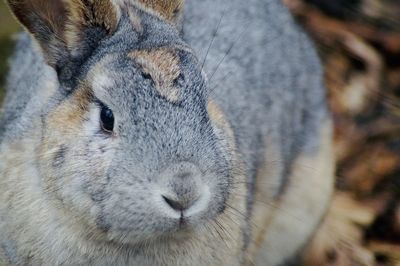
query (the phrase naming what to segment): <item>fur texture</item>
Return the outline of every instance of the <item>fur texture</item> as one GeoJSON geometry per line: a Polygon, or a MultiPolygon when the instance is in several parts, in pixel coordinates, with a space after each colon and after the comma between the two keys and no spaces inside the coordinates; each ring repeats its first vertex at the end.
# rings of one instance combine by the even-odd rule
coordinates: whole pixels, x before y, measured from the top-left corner
{"type": "Polygon", "coordinates": [[[187,0],[185,8],[181,0],[168,1],[156,0],[53,1],[25,0],[9,0],[12,10],[32,35],[21,34],[12,60],[4,109],[1,119],[0,138],[0,259],[9,264],[56,265],[236,265],[244,264],[279,265],[296,255],[308,241],[323,215],[331,193],[333,169],[330,147],[331,129],[325,100],[321,67],[313,46],[278,0],[187,0]],[[115,119],[113,133],[102,130],[101,113],[105,106],[113,112],[115,119]]]}

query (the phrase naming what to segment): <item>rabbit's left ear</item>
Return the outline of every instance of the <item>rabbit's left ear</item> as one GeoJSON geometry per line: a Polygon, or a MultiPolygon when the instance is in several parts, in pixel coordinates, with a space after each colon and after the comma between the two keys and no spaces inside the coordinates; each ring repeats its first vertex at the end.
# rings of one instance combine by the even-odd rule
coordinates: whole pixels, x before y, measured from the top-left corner
{"type": "Polygon", "coordinates": [[[61,83],[73,81],[77,70],[97,46],[99,41],[115,31],[119,20],[116,9],[111,0],[7,0],[13,12],[18,19],[34,37],[40,45],[47,63],[57,71],[61,83]]]}

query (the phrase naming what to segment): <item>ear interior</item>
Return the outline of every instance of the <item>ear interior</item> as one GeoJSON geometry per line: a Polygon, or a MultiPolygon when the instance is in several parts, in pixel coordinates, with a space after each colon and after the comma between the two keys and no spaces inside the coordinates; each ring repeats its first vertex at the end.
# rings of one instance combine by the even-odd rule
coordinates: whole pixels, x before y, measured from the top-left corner
{"type": "Polygon", "coordinates": [[[55,65],[58,57],[62,56],[61,54],[65,49],[63,39],[62,37],[66,27],[65,22],[67,19],[67,12],[65,4],[60,0],[53,0],[49,1],[45,0],[7,0],[13,12],[17,18],[22,24],[35,38],[41,45],[48,63],[53,66],[55,65]]]}
{"type": "Polygon", "coordinates": [[[73,68],[84,61],[86,56],[91,52],[102,38],[111,33],[116,29],[118,20],[116,11],[114,6],[110,0],[7,0],[13,12],[18,19],[36,39],[42,49],[45,58],[48,64],[57,70],[58,73],[67,73],[67,79],[74,74],[72,70],[67,68],[73,68]]]}

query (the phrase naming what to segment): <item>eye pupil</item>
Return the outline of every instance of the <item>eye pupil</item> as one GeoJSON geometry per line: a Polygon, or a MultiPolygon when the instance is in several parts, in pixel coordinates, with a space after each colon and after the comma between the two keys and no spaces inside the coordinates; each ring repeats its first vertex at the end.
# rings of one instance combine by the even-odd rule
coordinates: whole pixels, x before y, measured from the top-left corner
{"type": "Polygon", "coordinates": [[[107,107],[103,106],[101,110],[101,124],[103,129],[108,132],[112,132],[114,128],[114,116],[112,111],[107,107]]]}

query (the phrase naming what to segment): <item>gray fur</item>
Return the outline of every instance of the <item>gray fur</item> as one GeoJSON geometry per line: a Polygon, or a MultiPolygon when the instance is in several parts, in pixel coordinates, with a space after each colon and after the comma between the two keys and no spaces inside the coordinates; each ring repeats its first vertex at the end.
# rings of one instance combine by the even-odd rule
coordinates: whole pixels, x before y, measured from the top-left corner
{"type": "MultiPolygon", "coordinates": [[[[136,32],[126,12],[122,12],[117,30],[112,36],[103,37],[96,48],[90,45],[89,57],[72,67],[78,81],[95,84],[100,78],[93,70],[100,66],[105,79],[100,88],[94,88],[80,134],[75,136],[59,135],[65,125],[54,126],[51,116],[63,105],[71,102],[80,83],[65,80],[65,73],[59,76],[47,65],[31,37],[24,33],[19,36],[8,79],[8,90],[1,120],[0,137],[2,158],[20,158],[26,162],[12,166],[12,160],[0,163],[0,193],[9,193],[0,200],[0,235],[7,235],[6,242],[0,238],[0,261],[4,252],[8,261],[32,264],[111,265],[205,265],[229,265],[247,261],[247,251],[255,237],[252,226],[255,184],[258,170],[266,161],[276,160],[282,170],[266,199],[275,199],[284,194],[289,183],[293,162],[302,154],[313,154],[318,150],[321,125],[328,117],[322,80],[322,70],[314,48],[306,35],[278,0],[187,0],[183,23],[183,34],[170,24],[142,10],[137,10],[144,32],[136,32]],[[179,58],[181,75],[176,82],[180,96],[178,101],[171,102],[154,89],[154,83],[144,75],[141,65],[128,55],[133,50],[160,49],[166,47],[173,50],[179,58]],[[177,230],[176,220],[161,215],[153,199],[154,190],[160,189],[170,197],[183,199],[188,206],[202,196],[204,185],[210,190],[210,199],[206,208],[192,217],[189,223],[190,230],[177,230]],[[233,256],[235,248],[226,248],[218,236],[211,235],[212,221],[228,215],[227,203],[238,197],[233,203],[240,212],[230,217],[237,226],[236,231],[227,225],[219,234],[228,239],[232,235],[242,255],[233,256]],[[98,100],[112,109],[116,118],[117,139],[113,141],[99,129],[95,130],[91,112],[99,112],[98,100]],[[219,106],[233,130],[236,148],[232,148],[225,130],[214,124],[207,109],[209,98],[219,106]],[[12,188],[13,177],[6,174],[19,167],[22,177],[31,172],[33,180],[16,183],[32,187],[12,188]],[[221,23],[206,60],[203,74],[201,67],[206,50],[212,40],[213,31],[221,18],[221,23]],[[19,210],[18,197],[22,203],[31,197],[33,204],[23,212],[19,210]],[[39,154],[45,139],[49,143],[48,160],[39,154]],[[17,217],[29,217],[35,215],[33,219],[44,223],[33,228],[31,223],[17,217]],[[275,158],[264,158],[268,149],[278,150],[275,158]],[[21,142],[27,154],[14,147],[21,142]],[[238,187],[245,182],[247,186],[241,193],[238,187]],[[272,141],[276,147],[268,147],[267,140],[272,141]],[[23,245],[22,241],[32,242],[30,246],[23,245]],[[236,177],[246,175],[246,181],[236,177]],[[32,196],[25,194],[32,190],[32,196]]],[[[288,260],[294,253],[277,260],[288,260]]]]}

